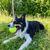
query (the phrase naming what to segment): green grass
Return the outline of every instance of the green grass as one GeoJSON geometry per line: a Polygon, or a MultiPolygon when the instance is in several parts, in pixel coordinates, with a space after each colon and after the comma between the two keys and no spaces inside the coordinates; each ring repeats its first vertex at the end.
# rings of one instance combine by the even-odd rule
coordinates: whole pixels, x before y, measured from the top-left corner
{"type": "MultiPolygon", "coordinates": [[[[24,50],[50,50],[50,18],[39,18],[38,16],[37,18],[33,18],[33,17],[29,16],[26,18],[27,20],[31,20],[32,21],[32,20],[36,20],[42,22],[44,24],[46,30],[43,31],[40,31],[39,33],[36,33],[36,35],[34,36],[32,43],[28,46],[28,48],[26,48],[24,50]],[[47,31],[46,31],[47,30],[47,31]]],[[[9,39],[10,37],[13,37],[15,35],[14,33],[11,33],[8,31],[7,24],[4,24],[4,23],[9,23],[12,19],[11,17],[8,17],[4,15],[0,15],[0,50],[18,50],[19,47],[20,47],[20,46],[25,41],[24,39],[17,38],[16,40],[13,40],[10,42],[6,44],[2,44],[2,43],[4,40],[9,39]],[[9,19],[7,20],[7,19],[9,19]],[[6,19],[6,20],[5,19],[6,19]]]]}

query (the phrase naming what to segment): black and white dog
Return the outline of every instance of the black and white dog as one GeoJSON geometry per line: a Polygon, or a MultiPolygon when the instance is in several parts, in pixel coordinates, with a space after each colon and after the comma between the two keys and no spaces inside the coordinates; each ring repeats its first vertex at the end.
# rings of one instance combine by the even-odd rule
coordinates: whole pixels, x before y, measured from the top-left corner
{"type": "Polygon", "coordinates": [[[15,26],[17,29],[16,36],[13,37],[9,39],[4,41],[3,44],[8,43],[6,42],[10,42],[10,40],[15,39],[18,37],[22,38],[25,37],[26,41],[22,44],[18,50],[22,50],[28,46],[32,41],[33,37],[35,34],[35,32],[39,32],[40,30],[44,30],[44,28],[43,24],[37,21],[26,21],[25,16],[25,14],[23,14],[21,18],[19,18],[15,17],[15,18],[16,19],[7,26],[11,27],[15,26]]]}

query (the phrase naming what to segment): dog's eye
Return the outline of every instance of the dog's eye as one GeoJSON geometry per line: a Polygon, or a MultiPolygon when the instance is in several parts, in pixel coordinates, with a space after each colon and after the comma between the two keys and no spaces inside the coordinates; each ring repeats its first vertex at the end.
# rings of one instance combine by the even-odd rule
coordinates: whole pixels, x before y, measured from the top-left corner
{"type": "Polygon", "coordinates": [[[18,22],[16,21],[12,22],[15,24],[18,22]]]}

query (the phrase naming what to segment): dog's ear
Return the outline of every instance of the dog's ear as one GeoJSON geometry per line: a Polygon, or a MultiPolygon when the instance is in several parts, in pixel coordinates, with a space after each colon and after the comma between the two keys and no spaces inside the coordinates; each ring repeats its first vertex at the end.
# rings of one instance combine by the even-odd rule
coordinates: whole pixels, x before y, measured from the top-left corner
{"type": "Polygon", "coordinates": [[[15,18],[16,21],[18,19],[16,15],[15,18]]]}
{"type": "Polygon", "coordinates": [[[25,13],[23,14],[22,15],[21,19],[24,20],[25,20],[26,14],[25,13]]]}
{"type": "Polygon", "coordinates": [[[17,16],[14,17],[17,19],[17,16]]]}

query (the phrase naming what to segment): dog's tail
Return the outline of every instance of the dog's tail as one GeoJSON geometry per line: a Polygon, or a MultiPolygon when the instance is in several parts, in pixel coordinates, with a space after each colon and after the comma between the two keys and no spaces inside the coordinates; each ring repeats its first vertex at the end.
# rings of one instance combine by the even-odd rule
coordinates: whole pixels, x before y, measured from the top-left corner
{"type": "Polygon", "coordinates": [[[45,28],[43,24],[40,24],[40,30],[44,30],[45,28]]]}

